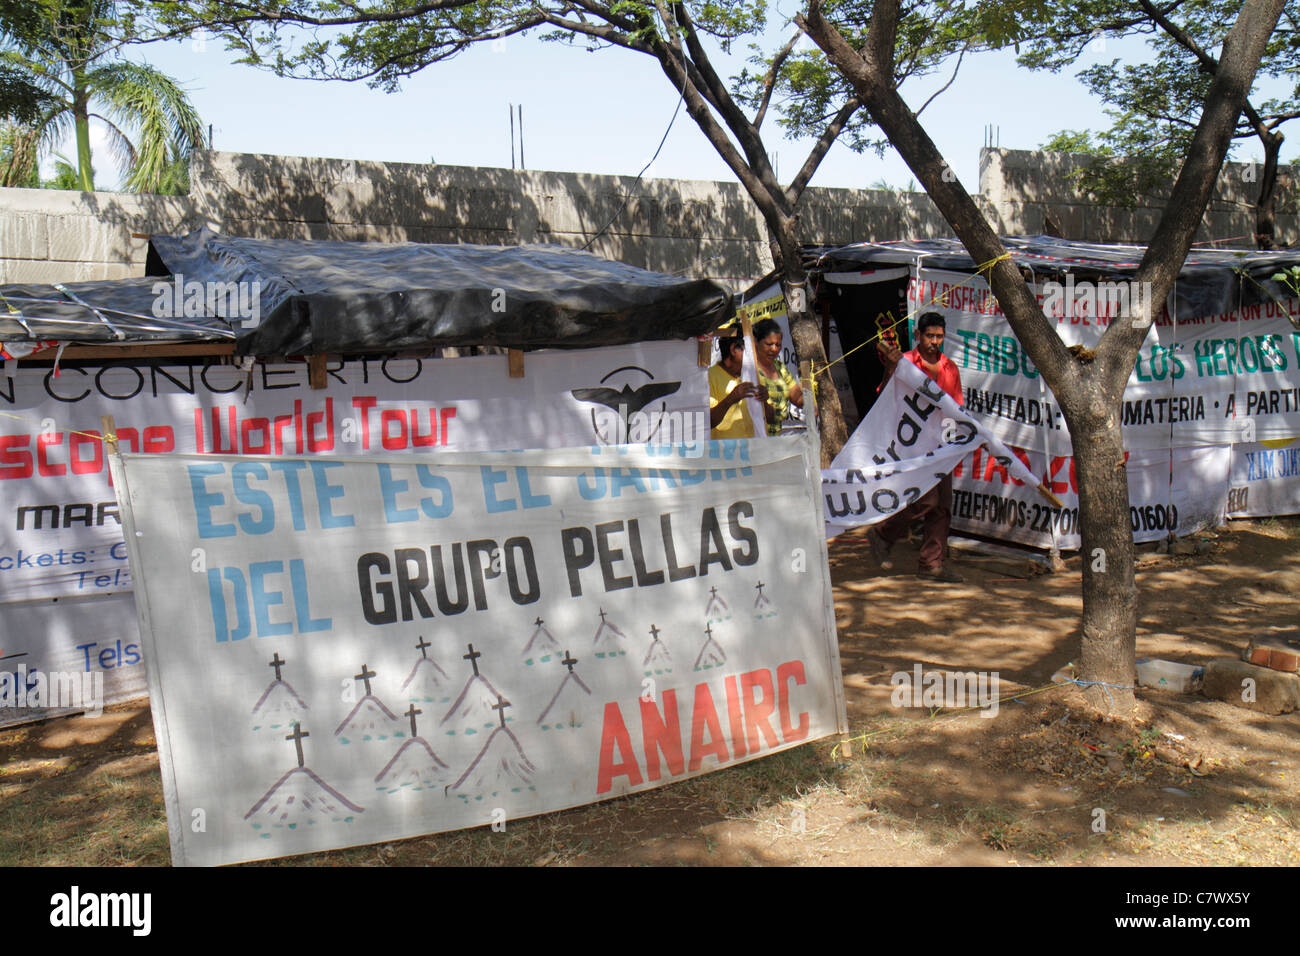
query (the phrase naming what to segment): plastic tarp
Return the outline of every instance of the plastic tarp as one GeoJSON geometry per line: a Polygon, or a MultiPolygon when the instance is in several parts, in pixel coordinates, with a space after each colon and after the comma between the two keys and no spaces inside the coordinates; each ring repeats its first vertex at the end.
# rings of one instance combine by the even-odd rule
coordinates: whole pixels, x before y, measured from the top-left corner
{"type": "Polygon", "coordinates": [[[542,245],[508,247],[298,240],[262,240],[221,236],[204,228],[185,237],[156,236],[151,239],[146,272],[158,278],[67,284],[79,302],[49,286],[0,286],[0,294],[11,301],[8,318],[0,300],[0,341],[55,339],[66,341],[236,340],[238,353],[261,356],[385,352],[452,346],[549,347],[592,347],[691,337],[714,330],[732,311],[732,295],[719,283],[654,273],[578,250],[542,245]],[[197,281],[204,288],[233,282],[245,293],[256,285],[257,314],[172,318],[184,297],[179,292],[197,281]],[[167,282],[165,308],[155,308],[154,284],[167,282]]]}
{"type": "Polygon", "coordinates": [[[498,247],[404,243],[390,244],[300,240],[260,240],[225,237],[201,230],[186,237],[154,237],[151,247],[170,274],[198,280],[260,281],[262,319],[253,329],[239,331],[238,350],[243,354],[282,355],[402,350],[432,346],[589,347],[688,337],[713,330],[731,308],[731,294],[716,282],[661,275],[576,250],[550,246],[498,247]]]}
{"type": "MultiPolygon", "coordinates": [[[[1256,250],[1191,249],[1174,286],[1178,316],[1217,316],[1248,305],[1294,298],[1294,293],[1270,277],[1283,269],[1300,265],[1300,251],[1261,252],[1256,250]]],[[[1001,241],[1015,263],[1045,277],[1071,272],[1080,278],[1099,278],[1120,282],[1135,275],[1146,247],[1089,243],[1042,236],[1003,237],[1001,241]]],[[[816,250],[813,270],[820,273],[849,272],[892,264],[921,264],[924,268],[974,272],[977,265],[957,239],[939,238],[890,242],[862,242],[827,250],[816,250]]]]}
{"type": "Polygon", "coordinates": [[[230,325],[220,317],[209,315],[171,317],[154,308],[158,295],[154,290],[157,279],[139,278],[123,280],[67,283],[59,285],[12,284],[0,286],[0,343],[31,343],[51,341],[73,341],[89,343],[122,343],[230,341],[236,336],[230,325]]]}

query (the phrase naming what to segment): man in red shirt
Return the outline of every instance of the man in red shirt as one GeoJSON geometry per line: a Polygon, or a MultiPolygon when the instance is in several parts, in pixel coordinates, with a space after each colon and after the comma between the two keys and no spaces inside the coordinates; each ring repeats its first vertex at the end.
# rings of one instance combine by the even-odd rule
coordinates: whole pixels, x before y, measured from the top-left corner
{"type": "MultiPolygon", "coordinates": [[[[873,555],[883,568],[893,566],[886,558],[894,543],[905,535],[911,522],[918,517],[924,520],[918,572],[919,576],[950,583],[962,583],[962,577],[945,563],[952,502],[952,478],[949,474],[909,506],[868,531],[868,539],[873,555]]],[[[886,370],[886,382],[900,359],[910,360],[962,406],[963,400],[959,369],[942,352],[947,323],[938,312],[926,312],[917,319],[917,348],[903,354],[893,345],[878,344],[878,352],[886,370]]]]}

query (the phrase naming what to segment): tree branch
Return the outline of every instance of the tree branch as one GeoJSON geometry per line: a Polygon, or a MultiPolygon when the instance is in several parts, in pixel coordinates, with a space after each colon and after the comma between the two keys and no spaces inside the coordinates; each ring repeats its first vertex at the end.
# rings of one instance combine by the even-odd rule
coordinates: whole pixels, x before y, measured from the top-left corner
{"type": "MultiPolygon", "coordinates": [[[[1188,34],[1148,0],[1139,0],[1139,4],[1147,15],[1177,43],[1196,57],[1203,72],[1212,75],[1218,70],[1218,62],[1210,55],[1188,34]]],[[[1253,128],[1258,131],[1264,131],[1263,121],[1248,100],[1244,104],[1243,110],[1253,128]]]]}
{"type": "MultiPolygon", "coordinates": [[[[1215,187],[1226,153],[1271,33],[1281,15],[1286,0],[1244,0],[1236,22],[1224,40],[1198,127],[1188,150],[1187,156],[1134,278],[1141,288],[1150,287],[1151,310],[1155,311],[1166,298],[1187,255],[1215,187]]],[[[1148,329],[1137,322],[1115,322],[1105,331],[1097,347],[1097,357],[1112,374],[1118,375],[1117,365],[1131,364],[1134,350],[1146,336],[1148,329]]]]}
{"type": "Polygon", "coordinates": [[[232,2],[227,6],[250,11],[246,13],[198,19],[165,33],[129,38],[129,42],[151,42],[187,35],[195,30],[217,26],[234,27],[241,24],[261,22],[282,25],[321,27],[351,26],[403,21],[418,18],[428,13],[471,6],[478,0],[428,0],[430,1],[399,9],[365,11],[353,4],[344,5],[354,12],[347,16],[319,17],[250,4],[232,2]]]}
{"type": "Polygon", "coordinates": [[[673,10],[678,28],[682,32],[690,58],[702,76],[716,109],[745,154],[749,167],[779,208],[786,204],[786,195],[776,177],[760,135],[732,98],[726,85],[714,70],[684,3],[673,3],[673,10]]]}
{"type": "Polygon", "coordinates": [[[979,263],[995,262],[986,273],[1010,325],[1039,368],[1066,387],[1057,393],[1058,401],[1065,401],[1079,381],[1079,367],[1053,330],[1014,264],[1005,256],[1005,248],[968,193],[963,188],[929,136],[894,88],[889,58],[880,53],[884,36],[892,36],[896,22],[897,0],[876,2],[866,44],[879,53],[875,61],[856,52],[821,13],[821,0],[810,0],[807,15],[796,15],[795,22],[806,31],[850,83],[876,123],[905,161],[973,258],[979,263]]]}
{"type": "MultiPolygon", "coordinates": [[[[871,20],[864,50],[862,55],[871,70],[879,77],[892,77],[894,62],[899,12],[899,0],[885,0],[873,4],[871,20]]],[[[818,16],[820,16],[820,0],[818,0],[818,16]]]]}
{"type": "Polygon", "coordinates": [[[970,48],[967,43],[959,53],[952,75],[948,81],[938,90],[927,99],[915,113],[918,118],[930,104],[934,100],[951,86],[957,77],[965,53],[970,48]]]}
{"type": "Polygon", "coordinates": [[[621,47],[657,57],[656,51],[647,43],[633,39],[612,26],[603,26],[582,21],[569,20],[552,13],[544,11],[541,15],[544,22],[573,33],[589,36],[621,47]]]}
{"type": "Polygon", "coordinates": [[[765,219],[779,218],[780,212],[767,187],[753,171],[739,151],[716,121],[701,93],[690,80],[680,46],[675,49],[663,47],[653,52],[664,72],[677,88],[682,90],[687,109],[697,125],[758,206],[765,219]]]}
{"type": "Polygon", "coordinates": [[[786,198],[791,207],[797,204],[823,158],[853,115],[861,106],[860,100],[855,96],[849,98],[836,114],[814,145],[803,165],[785,191],[786,198]]]}
{"type": "Polygon", "coordinates": [[[763,93],[752,125],[757,129],[761,126],[776,86],[776,82],[780,68],[792,52],[802,32],[797,32],[776,54],[764,79],[763,93]]]}

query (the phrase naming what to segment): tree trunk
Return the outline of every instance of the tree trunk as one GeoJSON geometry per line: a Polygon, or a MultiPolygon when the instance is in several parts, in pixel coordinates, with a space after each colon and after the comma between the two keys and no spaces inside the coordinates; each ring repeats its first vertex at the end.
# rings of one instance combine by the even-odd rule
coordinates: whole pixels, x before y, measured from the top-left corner
{"type": "Polygon", "coordinates": [[[88,192],[94,190],[94,186],[89,135],[88,102],[88,94],[84,86],[83,78],[78,72],[74,77],[74,89],[73,110],[75,127],[79,181],[80,188],[88,192]]]}
{"type": "Polygon", "coordinates": [[[1087,387],[1090,401],[1071,401],[1061,406],[1071,436],[1078,487],[1082,569],[1082,604],[1080,673],[1087,681],[1098,682],[1085,691],[1089,702],[1102,711],[1125,713],[1135,705],[1136,586],[1129,496],[1118,397],[1108,394],[1105,383],[1093,381],[1087,387]]]}
{"type": "Polygon", "coordinates": [[[785,217],[776,230],[769,223],[769,236],[775,264],[782,274],[782,286],[793,344],[799,361],[809,361],[813,364],[817,386],[815,405],[811,396],[805,396],[805,412],[810,413],[816,407],[820,415],[821,467],[828,467],[848,439],[847,429],[839,396],[827,367],[828,362],[819,324],[812,309],[811,292],[801,258],[797,230],[797,216],[785,217]]]}
{"type": "Polygon", "coordinates": [[[1262,250],[1276,250],[1275,219],[1276,191],[1279,155],[1283,139],[1283,134],[1270,131],[1265,131],[1260,134],[1264,149],[1264,163],[1255,210],[1255,239],[1258,248],[1262,250]]]}
{"type": "Polygon", "coordinates": [[[893,56],[900,0],[875,0],[866,43],[857,50],[823,17],[820,0],[809,0],[808,13],[794,18],[849,81],[875,121],[907,163],[976,263],[988,264],[988,281],[1015,333],[1060,404],[1070,432],[1079,487],[1081,536],[1084,549],[1082,642],[1080,661],[1083,679],[1099,682],[1088,692],[1090,701],[1104,709],[1119,712],[1132,708],[1136,619],[1136,586],[1121,424],[1122,394],[1152,317],[1172,286],[1204,214],[1265,46],[1282,12],[1284,0],[1245,0],[1227,37],[1192,144],[1134,280],[1147,289],[1145,307],[1110,324],[1094,352],[1067,350],[987,221],[954,176],[920,122],[898,93],[893,78],[893,56]]]}

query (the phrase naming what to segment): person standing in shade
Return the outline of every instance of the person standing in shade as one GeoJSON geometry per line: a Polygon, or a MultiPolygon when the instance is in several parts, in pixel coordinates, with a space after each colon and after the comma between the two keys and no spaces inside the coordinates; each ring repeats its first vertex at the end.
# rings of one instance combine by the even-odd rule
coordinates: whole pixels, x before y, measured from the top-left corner
{"type": "Polygon", "coordinates": [[[779,358],[783,342],[783,336],[779,325],[773,319],[764,319],[754,324],[752,331],[756,345],[756,354],[760,385],[767,390],[767,434],[771,436],[779,435],[782,430],[782,422],[788,417],[790,405],[803,408],[803,396],[801,385],[779,358]]]}
{"type": "MultiPolygon", "coordinates": [[[[950,473],[916,501],[866,532],[873,556],[882,567],[891,567],[888,556],[893,544],[905,535],[911,522],[918,517],[924,521],[918,571],[918,576],[948,583],[961,583],[964,579],[946,563],[947,541],[951,520],[952,494],[952,477],[950,473]]],[[[926,312],[917,319],[917,348],[902,354],[896,346],[878,343],[877,350],[886,371],[886,382],[901,359],[911,361],[953,398],[958,405],[964,404],[958,367],[942,352],[946,329],[944,317],[936,312],[926,312]]]]}
{"type": "Polygon", "coordinates": [[[710,395],[710,438],[716,439],[755,438],[755,430],[746,399],[763,396],[757,384],[740,380],[744,356],[744,337],[738,332],[731,337],[719,339],[720,361],[709,368],[708,375],[710,395]]]}

